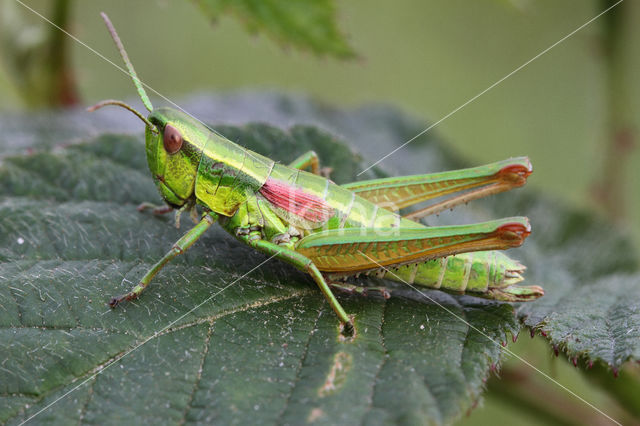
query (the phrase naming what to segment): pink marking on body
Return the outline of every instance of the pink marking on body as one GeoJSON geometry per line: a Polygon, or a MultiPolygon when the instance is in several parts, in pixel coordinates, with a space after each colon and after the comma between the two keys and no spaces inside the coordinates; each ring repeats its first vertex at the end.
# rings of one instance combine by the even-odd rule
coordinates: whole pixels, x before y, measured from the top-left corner
{"type": "Polygon", "coordinates": [[[333,214],[333,208],[325,201],[321,198],[313,194],[309,193],[286,182],[271,178],[269,178],[259,191],[266,199],[274,205],[287,211],[308,221],[315,222],[326,222],[333,214]]]}

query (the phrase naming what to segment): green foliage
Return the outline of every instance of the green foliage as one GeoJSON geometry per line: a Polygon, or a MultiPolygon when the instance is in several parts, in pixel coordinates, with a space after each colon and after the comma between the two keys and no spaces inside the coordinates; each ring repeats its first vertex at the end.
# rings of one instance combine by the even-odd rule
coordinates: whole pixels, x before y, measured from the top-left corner
{"type": "MultiPolygon", "coordinates": [[[[74,73],[69,64],[69,50],[67,35],[50,24],[40,25],[32,25],[25,17],[23,7],[12,1],[2,1],[0,5],[0,62],[8,73],[16,89],[26,105],[32,108],[48,106],[69,106],[77,103],[78,97],[75,86],[74,73]]],[[[55,0],[51,5],[51,21],[60,28],[68,28],[69,14],[71,8],[70,0],[55,0]]]]}
{"type": "Polygon", "coordinates": [[[248,31],[255,33],[264,32],[283,45],[291,45],[297,48],[308,50],[318,55],[329,55],[343,59],[355,57],[355,53],[337,27],[335,20],[335,8],[333,0],[297,0],[293,1],[279,0],[194,0],[207,15],[213,20],[218,19],[222,13],[232,14],[243,22],[248,31]]]}
{"type": "Polygon", "coordinates": [[[602,362],[617,370],[626,361],[640,358],[640,274],[638,270],[638,253],[634,248],[628,235],[605,221],[580,211],[564,208],[557,202],[530,195],[523,195],[521,190],[520,197],[507,201],[498,213],[503,214],[514,209],[530,215],[534,228],[535,237],[526,243],[520,258],[528,266],[527,277],[530,282],[538,282],[545,287],[546,295],[539,302],[520,305],[518,312],[525,324],[541,331],[558,350],[562,350],[575,362],[581,360],[587,363],[602,362]]]}
{"type": "MultiPolygon", "coordinates": [[[[185,255],[175,260],[158,275],[141,299],[112,311],[105,305],[110,297],[129,289],[184,231],[173,228],[171,218],[137,213],[136,204],[159,199],[148,176],[141,137],[106,135],[64,147],[55,147],[75,125],[80,135],[95,119],[114,127],[105,116],[70,113],[64,119],[40,120],[32,117],[3,119],[3,146],[22,143],[30,132],[37,135],[36,152],[5,155],[0,166],[0,348],[4,360],[0,369],[0,421],[18,423],[88,381],[38,416],[38,421],[113,423],[129,420],[169,423],[185,422],[338,423],[450,423],[475,406],[493,364],[499,364],[503,343],[520,330],[519,317],[529,326],[540,329],[570,354],[617,367],[626,359],[638,359],[639,299],[636,254],[625,235],[590,215],[566,208],[525,188],[443,214],[438,220],[462,223],[515,214],[528,214],[535,231],[523,248],[511,254],[528,264],[527,281],[545,286],[546,297],[514,309],[511,305],[431,291],[425,293],[471,324],[477,331],[409,288],[389,299],[338,295],[346,310],[355,315],[358,334],[353,342],[341,342],[335,316],[311,280],[288,265],[273,260],[246,276],[242,276],[267,258],[243,246],[215,226],[185,255]],[[231,283],[235,284],[194,311],[190,310],[231,283]]],[[[294,126],[286,132],[263,123],[216,129],[251,149],[285,162],[310,149],[315,149],[338,183],[352,180],[368,164],[333,136],[312,126],[294,126]]],[[[352,142],[364,151],[377,136],[399,144],[414,132],[416,124],[388,109],[371,109],[350,113],[294,99],[276,97],[271,104],[256,97],[236,103],[224,101],[231,113],[267,105],[301,119],[303,112],[323,126],[361,135],[352,142]]],[[[408,167],[437,171],[459,167],[464,162],[433,139],[412,144],[397,154],[408,167]]]]}

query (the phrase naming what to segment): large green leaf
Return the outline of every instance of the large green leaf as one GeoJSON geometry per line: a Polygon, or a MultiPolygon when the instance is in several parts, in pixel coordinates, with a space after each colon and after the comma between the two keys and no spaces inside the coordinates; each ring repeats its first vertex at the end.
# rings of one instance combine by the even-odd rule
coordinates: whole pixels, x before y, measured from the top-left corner
{"type": "Polygon", "coordinates": [[[193,0],[212,19],[217,19],[224,13],[229,13],[240,19],[249,32],[264,32],[282,44],[309,50],[316,54],[326,54],[341,58],[350,58],[354,56],[354,52],[338,29],[336,23],[334,0],[297,0],[293,1],[277,0],[193,0]]]}
{"type": "MultiPolygon", "coordinates": [[[[181,235],[169,219],[137,213],[136,203],[159,200],[147,173],[141,136],[104,135],[81,143],[82,138],[102,128],[136,128],[119,122],[120,110],[98,115],[74,114],[27,117],[0,117],[6,154],[0,167],[0,383],[0,419],[16,423],[55,403],[36,418],[41,421],[115,423],[123,420],[176,422],[351,423],[449,423],[472,408],[481,394],[484,380],[501,356],[500,344],[520,329],[511,305],[428,291],[428,295],[487,335],[482,334],[410,289],[391,298],[339,296],[347,311],[357,316],[358,336],[353,342],[340,341],[336,319],[312,281],[288,265],[272,260],[246,276],[242,276],[267,258],[248,249],[220,230],[214,228],[186,254],[165,267],[140,300],[111,312],[105,304],[109,297],[127,290],[181,235]],[[190,314],[190,310],[237,279],[235,283],[190,314]],[[20,154],[26,146],[36,147],[35,151],[20,154]],[[66,146],[69,134],[78,142],[66,146]]],[[[527,214],[533,220],[534,234],[514,256],[526,261],[530,281],[543,285],[548,293],[539,301],[519,306],[517,312],[526,324],[542,330],[570,353],[618,366],[627,358],[638,358],[638,279],[635,253],[625,236],[604,222],[523,189],[440,216],[439,222],[468,222],[506,215],[527,214]]],[[[280,124],[286,119],[311,122],[344,136],[363,153],[377,157],[420,130],[413,122],[388,109],[375,108],[346,112],[298,99],[269,95],[232,97],[213,102],[201,99],[188,110],[222,111],[236,123],[252,115],[280,124]]],[[[307,126],[296,126],[285,132],[269,125],[253,124],[236,127],[217,127],[235,141],[284,162],[309,149],[316,149],[338,183],[354,179],[368,163],[326,132],[307,126]]],[[[452,169],[464,164],[435,140],[416,141],[386,163],[403,172],[452,169]]]]}
{"type": "MultiPolygon", "coordinates": [[[[273,260],[242,279],[243,274],[266,259],[215,229],[185,256],[166,268],[142,299],[111,312],[105,305],[110,296],[127,290],[180,235],[170,221],[137,213],[135,204],[159,198],[147,176],[140,138],[106,135],[86,144],[73,145],[58,152],[44,152],[5,158],[0,173],[3,200],[0,206],[1,269],[1,352],[7,355],[0,372],[3,403],[2,419],[17,421],[33,414],[103,368],[103,373],[41,414],[40,420],[115,422],[132,418],[151,421],[292,422],[308,419],[331,423],[341,419],[348,422],[379,419],[449,422],[470,407],[478,397],[491,363],[497,363],[501,349],[437,306],[408,298],[394,299],[343,297],[345,308],[357,317],[358,335],[354,342],[341,342],[335,316],[311,281],[291,267],[273,260]],[[193,307],[235,280],[239,281],[185,318],[179,318],[193,307]],[[154,335],[177,318],[170,329],[154,335]],[[128,355],[127,351],[146,341],[144,345],[128,355]]],[[[360,164],[350,151],[325,133],[309,127],[295,127],[287,133],[267,125],[252,125],[241,128],[223,128],[224,133],[258,150],[288,160],[298,151],[314,148],[336,169],[335,179],[352,179],[360,164]]],[[[432,296],[498,341],[506,340],[505,330],[518,330],[512,307],[468,298],[460,300],[442,294],[432,296]]]]}

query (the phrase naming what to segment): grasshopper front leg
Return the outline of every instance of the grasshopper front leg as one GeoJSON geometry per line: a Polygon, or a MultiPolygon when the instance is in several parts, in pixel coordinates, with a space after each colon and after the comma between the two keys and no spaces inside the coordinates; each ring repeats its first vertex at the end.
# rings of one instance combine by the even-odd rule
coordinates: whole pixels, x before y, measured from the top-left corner
{"type": "Polygon", "coordinates": [[[120,296],[112,298],[109,303],[110,307],[114,308],[123,301],[136,299],[148,285],[155,275],[171,260],[175,257],[183,253],[196,242],[215,221],[218,215],[212,212],[208,212],[203,217],[200,222],[179,239],[172,247],[170,251],[151,268],[140,281],[138,285],[133,288],[130,292],[120,296]]]}
{"type": "Polygon", "coordinates": [[[240,236],[241,240],[250,246],[267,254],[274,255],[279,259],[284,261],[309,274],[314,280],[327,299],[331,307],[338,317],[343,327],[343,334],[348,335],[353,335],[354,329],[352,320],[347,314],[329,287],[324,277],[312,260],[299,253],[284,246],[278,245],[265,240],[260,239],[259,235],[253,234],[240,236]]]}
{"type": "MultiPolygon", "coordinates": [[[[180,220],[182,213],[188,210],[190,217],[195,224],[199,223],[197,207],[195,199],[189,199],[183,206],[178,209],[175,209],[174,222],[176,229],[180,229],[180,220]]],[[[167,205],[158,206],[148,202],[143,202],[136,208],[140,213],[150,209],[153,215],[158,216],[174,211],[174,207],[167,205]]]]}
{"type": "Polygon", "coordinates": [[[143,202],[136,207],[139,212],[143,212],[150,209],[153,215],[162,215],[171,212],[174,208],[166,204],[162,205],[158,205],[148,202],[143,202]]]}

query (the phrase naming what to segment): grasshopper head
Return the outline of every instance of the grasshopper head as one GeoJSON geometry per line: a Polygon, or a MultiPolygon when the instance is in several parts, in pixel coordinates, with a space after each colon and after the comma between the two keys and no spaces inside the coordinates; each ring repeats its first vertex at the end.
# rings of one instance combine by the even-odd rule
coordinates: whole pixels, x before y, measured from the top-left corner
{"type": "Polygon", "coordinates": [[[176,110],[168,108],[160,108],[155,110],[147,117],[152,126],[146,126],[146,152],[148,164],[155,183],[166,202],[175,207],[183,206],[193,195],[198,168],[208,133],[205,127],[187,115],[176,110]]]}
{"type": "Polygon", "coordinates": [[[146,152],[149,167],[155,183],[166,202],[174,207],[180,207],[193,197],[197,169],[207,133],[202,125],[185,114],[175,110],[164,108],[154,110],[141,81],[139,79],[116,31],[106,14],[102,13],[102,17],[120,53],[140,97],[145,107],[151,113],[146,118],[132,107],[120,101],[112,100],[105,100],[89,108],[90,112],[107,105],[114,105],[122,107],[130,111],[145,123],[146,129],[146,152]]]}

